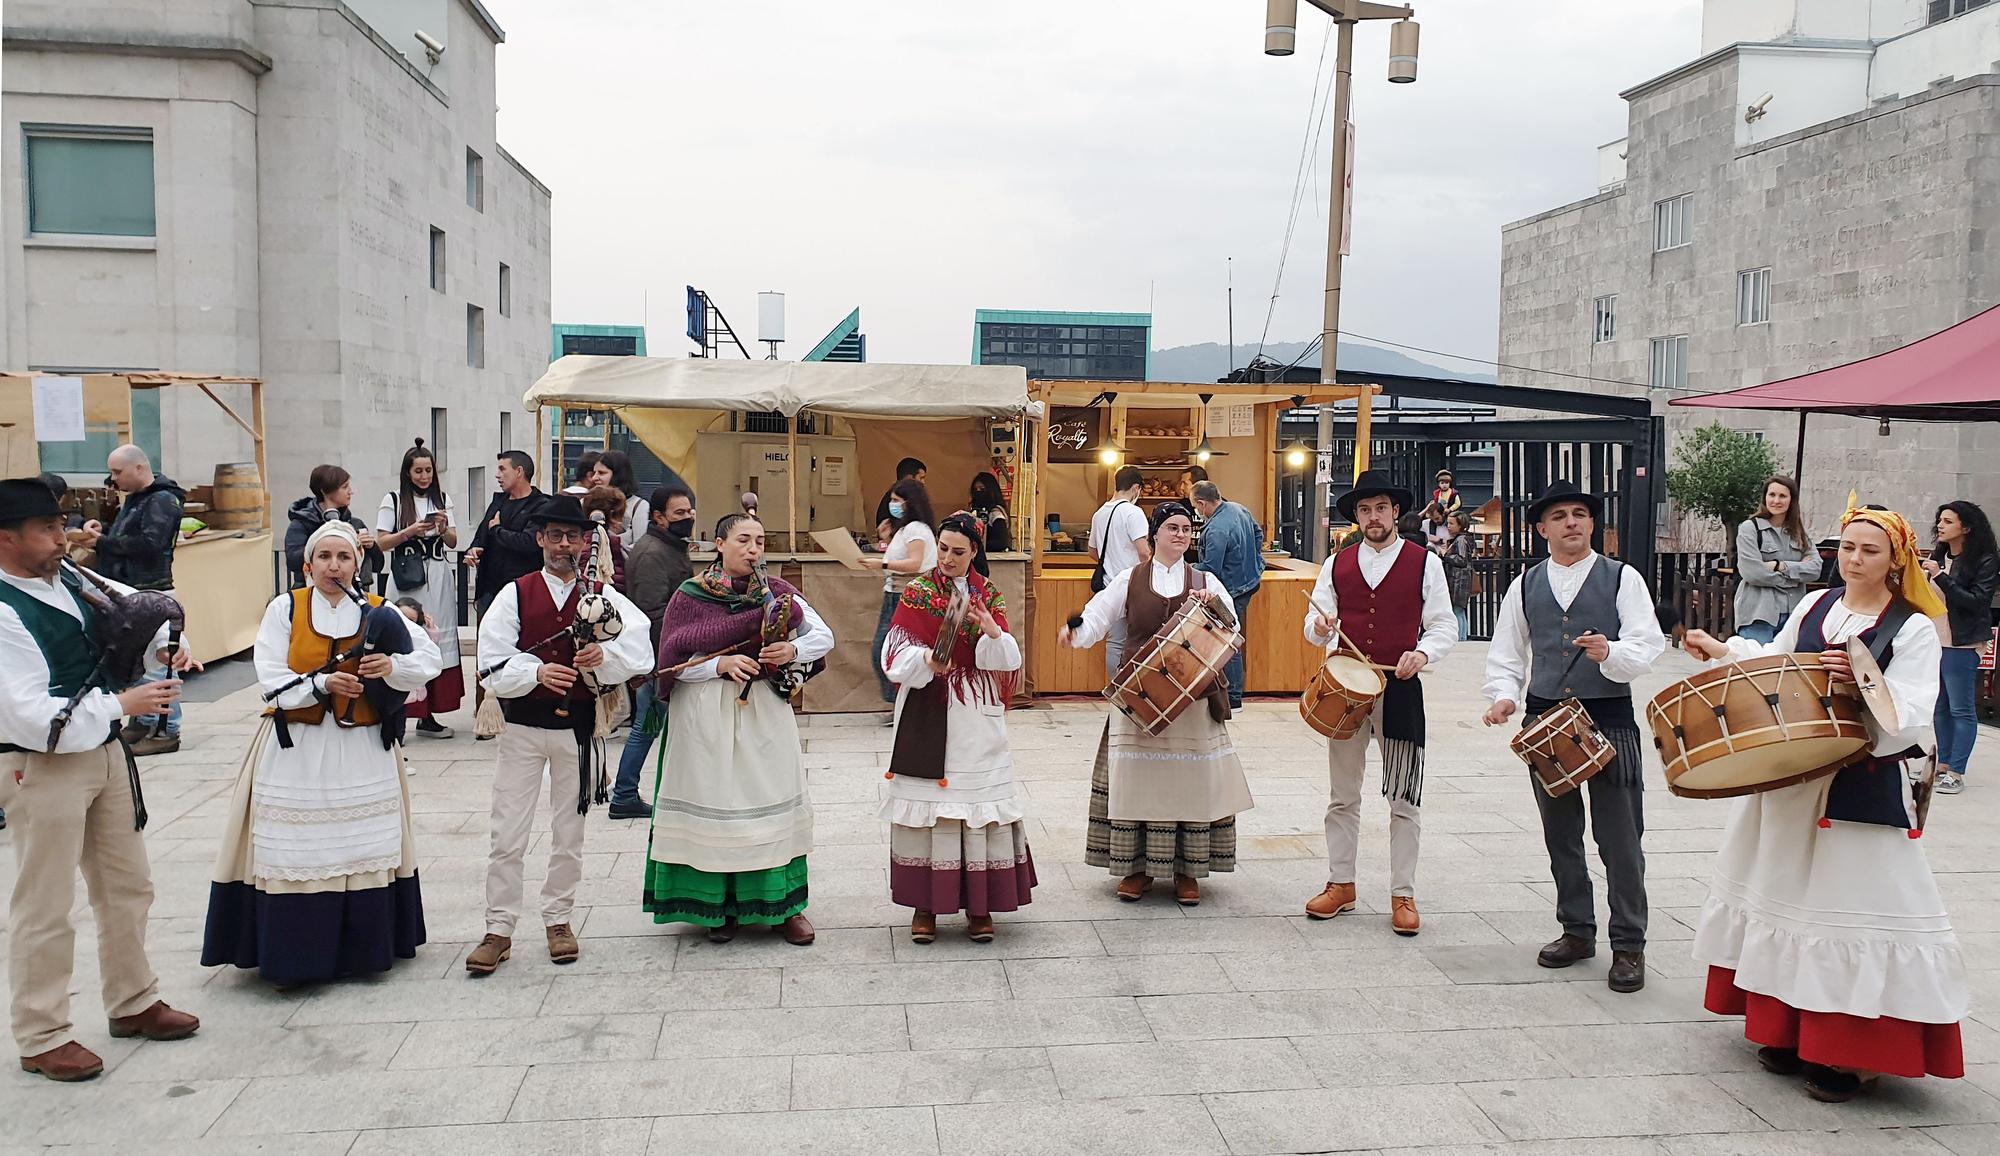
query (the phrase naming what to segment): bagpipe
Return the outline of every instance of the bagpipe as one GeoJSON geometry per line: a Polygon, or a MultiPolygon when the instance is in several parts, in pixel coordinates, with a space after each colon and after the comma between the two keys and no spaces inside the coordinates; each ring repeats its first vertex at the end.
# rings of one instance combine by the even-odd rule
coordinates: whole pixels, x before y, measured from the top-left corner
{"type": "MultiPolygon", "coordinates": [[[[314,678],[337,672],[341,667],[374,654],[405,655],[413,650],[408,620],[393,603],[370,604],[359,586],[344,586],[342,591],[361,611],[360,627],[353,643],[333,653],[315,669],[300,674],[260,696],[267,705],[314,678]]],[[[371,724],[355,720],[356,703],[365,701],[373,707],[382,730],[385,750],[403,738],[404,710],[408,695],[390,686],[382,677],[360,676],[364,692],[358,698],[342,700],[330,706],[328,714],[336,726],[350,728],[371,724]]],[[[276,734],[281,747],[289,749],[291,742],[282,710],[277,712],[276,734]]]]}
{"type": "MultiPolygon", "coordinates": [[[[759,649],[791,640],[791,622],[795,599],[794,593],[773,594],[764,565],[761,558],[755,565],[758,582],[764,594],[757,642],[759,649]]],[[[783,699],[790,700],[819,669],[817,665],[811,668],[795,663],[783,666],[761,663],[758,675],[744,682],[739,692],[738,706],[746,704],[752,687],[759,680],[768,681],[774,691],[783,699]]]]}

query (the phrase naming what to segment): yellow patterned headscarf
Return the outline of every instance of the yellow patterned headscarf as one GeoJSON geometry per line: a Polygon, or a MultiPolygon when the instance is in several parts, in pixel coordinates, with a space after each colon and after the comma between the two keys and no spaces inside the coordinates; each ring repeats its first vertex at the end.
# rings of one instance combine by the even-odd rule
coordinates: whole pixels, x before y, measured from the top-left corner
{"type": "Polygon", "coordinates": [[[1891,573],[1900,577],[1900,594],[1924,616],[1933,617],[1945,615],[1947,610],[1921,565],[1923,555],[1916,532],[1903,516],[1893,511],[1861,508],[1853,505],[1854,496],[1850,494],[1850,507],[1841,519],[1841,529],[1856,521],[1868,522],[1881,528],[1891,541],[1891,573]]]}

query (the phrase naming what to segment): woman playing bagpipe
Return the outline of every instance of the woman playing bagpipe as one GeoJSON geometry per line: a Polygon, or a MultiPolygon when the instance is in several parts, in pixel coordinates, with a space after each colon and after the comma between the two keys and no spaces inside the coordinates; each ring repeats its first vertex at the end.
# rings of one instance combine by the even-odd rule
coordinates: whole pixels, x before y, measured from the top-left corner
{"type": "Polygon", "coordinates": [[[284,987],[388,970],[397,958],[411,958],[426,936],[407,793],[400,763],[405,701],[440,673],[440,652],[423,629],[412,630],[397,608],[352,588],[362,548],[351,526],[335,520],[319,527],[305,544],[305,587],[277,596],[267,606],[255,644],[255,667],[269,707],[240,769],[212,883],[201,963],[260,969],[263,980],[284,987]]]}
{"type": "Polygon", "coordinates": [[[739,924],[777,925],[788,943],[804,946],[815,938],[807,918],[807,853],[812,845],[813,817],[790,698],[834,647],[834,634],[791,584],[763,573],[764,529],[754,517],[734,513],[720,520],[716,533],[717,560],[676,590],[663,612],[656,702],[649,726],[665,727],[655,749],[656,789],[643,903],[657,923],[684,922],[706,927],[713,942],[732,940],[739,924]]]}
{"type": "Polygon", "coordinates": [[[938,524],[938,568],[910,578],[894,613],[879,663],[899,689],[892,756],[880,815],[891,822],[890,879],[893,901],[914,909],[910,935],[919,944],[935,940],[937,914],[966,912],[968,936],[981,943],[994,938],[993,912],[1010,912],[1029,902],[1035,875],[1013,778],[1005,716],[1024,659],[1016,640],[1008,633],[1004,598],[986,577],[981,520],[961,511],[938,524]]]}
{"type": "Polygon", "coordinates": [[[1868,716],[1872,745],[1866,758],[1828,777],[1740,798],[1728,823],[1693,945],[1693,958],[1709,966],[1705,1004],[1712,1013],[1746,1016],[1745,1033],[1767,1071],[1803,1075],[1807,1094],[1830,1103],[1852,1099],[1879,1075],[1961,1077],[1964,1073],[1959,1022],[1968,1014],[1968,982],[1961,953],[1920,839],[1929,786],[1906,775],[1906,759],[1928,748],[1939,683],[1940,642],[1931,620],[1944,609],[1924,578],[1916,535],[1901,515],[1877,508],[1850,509],[1843,519],[1838,562],[1845,587],[1807,594],[1769,644],[1737,637],[1726,644],[1700,631],[1688,631],[1686,649],[1712,659],[1817,652],[1839,681],[1853,682],[1846,643],[1857,637],[1878,664],[1894,705],[1893,717],[1868,716]]]}

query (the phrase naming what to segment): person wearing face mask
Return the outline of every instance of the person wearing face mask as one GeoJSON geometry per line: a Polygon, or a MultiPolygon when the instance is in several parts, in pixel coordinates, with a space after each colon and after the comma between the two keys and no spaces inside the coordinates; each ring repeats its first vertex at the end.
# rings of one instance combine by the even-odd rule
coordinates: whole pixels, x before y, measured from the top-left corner
{"type": "Polygon", "coordinates": [[[884,595],[873,643],[873,653],[882,701],[888,704],[896,702],[897,688],[880,664],[880,655],[905,584],[912,575],[927,573],[936,566],[937,542],[932,526],[933,515],[926,487],[913,477],[896,482],[890,493],[887,507],[892,533],[888,547],[880,557],[864,557],[864,564],[885,570],[884,595]]]}
{"type": "Polygon", "coordinates": [[[408,706],[417,734],[430,739],[451,739],[454,730],[438,722],[438,716],[457,710],[463,701],[464,681],[457,638],[457,567],[446,553],[458,545],[457,512],[438,475],[434,453],[418,438],[402,458],[398,488],[385,493],[377,512],[376,538],[378,546],[391,554],[387,597],[393,600],[409,596],[422,604],[428,617],[439,624],[441,671],[426,687],[424,696],[408,706]]]}
{"type": "MultiPolygon", "coordinates": [[[[694,574],[688,551],[696,516],[692,492],[683,484],[671,483],[655,488],[647,506],[650,525],[626,556],[627,595],[649,618],[653,648],[657,651],[665,608],[675,592],[694,574]]],[[[641,684],[608,810],[612,819],[649,818],[653,807],[639,795],[638,786],[645,757],[659,731],[659,720],[653,717],[656,699],[651,678],[641,684]]]]}

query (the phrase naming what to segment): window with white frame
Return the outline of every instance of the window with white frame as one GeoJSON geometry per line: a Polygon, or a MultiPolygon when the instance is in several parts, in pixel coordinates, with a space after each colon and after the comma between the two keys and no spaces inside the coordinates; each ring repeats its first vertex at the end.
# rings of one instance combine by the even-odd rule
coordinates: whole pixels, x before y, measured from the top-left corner
{"type": "Polygon", "coordinates": [[[1991,0],[1929,0],[1928,9],[1928,23],[1934,24],[1985,6],[1991,0]]]}
{"type": "Polygon", "coordinates": [[[1616,295],[1607,295],[1594,298],[1592,343],[1603,343],[1613,341],[1616,336],[1616,295]]]}
{"type": "Polygon", "coordinates": [[[1650,385],[1655,388],[1684,389],[1687,385],[1687,353],[1688,337],[1683,335],[1652,338],[1650,345],[1650,385]]]}
{"type": "Polygon", "coordinates": [[[469,367],[484,368],[484,351],[485,325],[484,310],[477,306],[468,304],[466,314],[466,363],[469,367]]]}
{"type": "Polygon", "coordinates": [[[1741,326],[1767,323],[1769,319],[1770,291],[1770,266],[1757,269],[1739,271],[1736,323],[1741,326]]]}
{"type": "Polygon", "coordinates": [[[153,141],[150,129],[101,128],[86,126],[24,126],[28,229],[31,234],[56,234],[152,237],[156,233],[153,141]]]}
{"type": "Polygon", "coordinates": [[[1691,215],[1692,193],[1676,196],[1655,203],[1655,251],[1662,251],[1688,245],[1691,241],[1691,215]]]}

